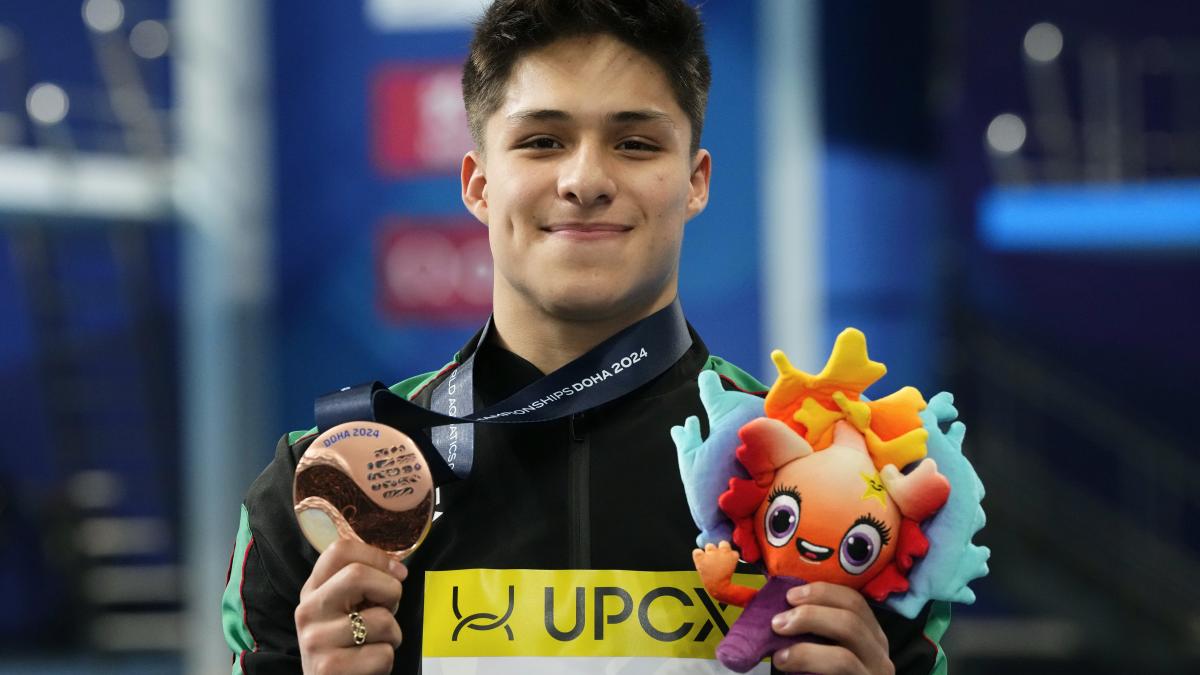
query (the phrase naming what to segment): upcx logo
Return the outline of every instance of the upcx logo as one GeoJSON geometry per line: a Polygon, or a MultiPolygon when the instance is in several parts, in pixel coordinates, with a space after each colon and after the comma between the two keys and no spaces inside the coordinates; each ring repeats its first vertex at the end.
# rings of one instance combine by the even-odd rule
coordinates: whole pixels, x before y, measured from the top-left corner
{"type": "Polygon", "coordinates": [[[511,616],[515,607],[514,586],[508,585],[508,606],[502,615],[485,612],[477,612],[464,616],[459,607],[459,586],[455,585],[453,589],[452,601],[454,616],[459,621],[452,634],[452,641],[458,641],[462,630],[466,628],[479,631],[484,631],[502,628],[510,641],[514,639],[513,631],[506,623],[511,616]]]}
{"type": "MultiPolygon", "coordinates": [[[[425,658],[532,656],[561,657],[639,657],[712,659],[718,644],[742,609],[716,602],[705,592],[695,571],[651,572],[620,570],[586,570],[470,569],[426,572],[422,648],[425,658]]],[[[760,587],[763,578],[757,575],[736,575],[736,583],[760,587]]]]}
{"type": "MultiPolygon", "coordinates": [[[[675,626],[656,626],[651,619],[651,607],[656,601],[676,602],[685,607],[695,606],[691,595],[683,589],[667,586],[653,588],[636,601],[626,588],[612,586],[599,586],[591,589],[593,638],[598,641],[605,639],[605,626],[630,621],[636,604],[637,621],[643,631],[653,639],[665,642],[680,640],[692,634],[697,622],[685,620],[675,626]]],[[[555,640],[568,641],[577,639],[587,627],[587,588],[575,587],[575,610],[573,619],[565,621],[573,626],[566,630],[559,630],[555,609],[554,587],[545,587],[544,592],[545,630],[555,640]]],[[[715,603],[702,587],[697,587],[690,590],[707,613],[706,618],[691,639],[703,643],[715,626],[723,636],[729,628],[722,613],[728,606],[724,603],[715,603]]]]}
{"type": "MultiPolygon", "coordinates": [[[[715,627],[723,637],[728,631],[729,625],[723,613],[729,605],[715,602],[702,587],[692,587],[690,591],[670,586],[655,587],[636,600],[627,589],[614,586],[600,586],[589,588],[578,586],[574,587],[574,615],[564,620],[557,616],[554,586],[547,586],[543,589],[544,600],[543,613],[545,632],[553,639],[566,642],[578,639],[588,627],[590,617],[593,637],[596,641],[605,640],[605,626],[631,621],[636,606],[636,620],[644,633],[655,640],[670,642],[690,637],[696,642],[704,642],[715,627]],[[674,626],[656,625],[651,618],[652,604],[660,602],[677,602],[682,607],[702,606],[706,614],[698,629],[695,621],[683,621],[674,626]],[[560,622],[571,627],[564,629],[559,627],[560,622]],[[589,595],[592,611],[588,611],[589,595]]],[[[502,614],[483,611],[465,615],[460,608],[460,586],[454,585],[452,592],[452,610],[458,622],[452,634],[452,641],[458,641],[464,628],[480,631],[503,629],[510,641],[515,639],[511,627],[506,624],[515,609],[515,586],[508,585],[507,605],[502,614]]]]}

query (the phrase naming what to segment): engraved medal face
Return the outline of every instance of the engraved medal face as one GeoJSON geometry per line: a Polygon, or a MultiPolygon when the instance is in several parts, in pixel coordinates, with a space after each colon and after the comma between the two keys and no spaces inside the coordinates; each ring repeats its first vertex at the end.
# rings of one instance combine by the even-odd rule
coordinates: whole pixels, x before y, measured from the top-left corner
{"type": "Polygon", "coordinates": [[[323,551],[339,537],[359,540],[403,558],[411,554],[424,539],[431,526],[434,506],[434,483],[427,462],[412,439],[395,428],[374,422],[349,422],[329,429],[315,438],[298,463],[293,486],[294,507],[300,527],[308,540],[318,551],[323,551]]]}

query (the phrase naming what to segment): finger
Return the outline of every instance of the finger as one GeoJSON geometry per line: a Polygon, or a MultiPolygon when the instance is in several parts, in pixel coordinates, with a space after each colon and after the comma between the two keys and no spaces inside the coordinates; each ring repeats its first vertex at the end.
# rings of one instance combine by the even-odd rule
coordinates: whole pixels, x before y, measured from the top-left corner
{"type": "Polygon", "coordinates": [[[793,606],[810,605],[818,605],[843,609],[852,612],[861,618],[864,626],[869,627],[876,641],[887,644],[887,638],[861,592],[842,585],[823,582],[816,582],[789,589],[786,598],[793,606]]]}
{"type": "Polygon", "coordinates": [[[729,542],[725,540],[720,540],[718,547],[722,552],[731,551],[731,546],[729,542]]]}
{"type": "Polygon", "coordinates": [[[826,645],[813,642],[801,642],[776,652],[773,656],[772,661],[776,668],[784,672],[820,673],[824,675],[869,675],[869,671],[865,664],[846,648],[838,645],[826,645]]]}
{"type": "MultiPolygon", "coordinates": [[[[400,646],[402,637],[401,630],[393,613],[382,607],[368,607],[359,612],[366,634],[363,644],[383,643],[388,645],[394,649],[400,646]]],[[[347,614],[346,626],[343,626],[347,640],[346,646],[358,646],[354,641],[353,624],[347,614]]]]}
{"type": "Polygon", "coordinates": [[[887,654],[886,643],[880,643],[869,628],[858,615],[848,610],[818,605],[803,605],[777,615],[772,622],[772,628],[777,634],[789,636],[798,635],[815,635],[829,640],[849,650],[860,660],[870,663],[879,661],[887,654]]]}
{"type": "Polygon", "coordinates": [[[407,569],[400,561],[384,552],[363,542],[346,539],[338,539],[320,555],[302,590],[311,590],[319,587],[341,569],[351,563],[360,563],[386,572],[402,582],[407,577],[407,569]]]}
{"type": "Polygon", "coordinates": [[[386,643],[374,643],[339,649],[325,659],[326,668],[321,671],[340,675],[379,675],[391,672],[395,653],[395,648],[386,643]]]}
{"type": "MultiPolygon", "coordinates": [[[[366,634],[364,644],[383,643],[395,648],[401,644],[401,630],[393,614],[383,607],[369,607],[359,611],[366,634]]],[[[358,646],[354,641],[353,622],[348,614],[331,617],[312,629],[311,639],[315,643],[340,647],[351,647],[358,646]]]]}
{"type": "Polygon", "coordinates": [[[311,594],[311,602],[316,602],[325,617],[331,614],[344,614],[364,604],[379,606],[396,611],[402,594],[402,583],[390,574],[361,563],[353,562],[342,568],[311,594]]]}

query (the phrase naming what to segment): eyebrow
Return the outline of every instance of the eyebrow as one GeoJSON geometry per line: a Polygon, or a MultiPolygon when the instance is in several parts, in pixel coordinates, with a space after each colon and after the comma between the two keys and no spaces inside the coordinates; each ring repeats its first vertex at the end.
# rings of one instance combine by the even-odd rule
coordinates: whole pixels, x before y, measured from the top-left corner
{"type": "MultiPolygon", "coordinates": [[[[611,123],[624,124],[638,122],[647,122],[664,123],[674,127],[676,122],[667,114],[656,110],[644,109],[636,110],[620,111],[606,115],[606,122],[611,123]]],[[[521,110],[508,115],[507,119],[512,124],[518,124],[528,121],[550,121],[569,122],[574,118],[564,110],[550,109],[532,109],[530,110],[521,110]]]]}
{"type": "Polygon", "coordinates": [[[675,122],[670,116],[663,112],[654,110],[633,110],[613,113],[607,116],[607,121],[618,123],[645,122],[665,123],[673,127],[675,126],[675,122]]]}

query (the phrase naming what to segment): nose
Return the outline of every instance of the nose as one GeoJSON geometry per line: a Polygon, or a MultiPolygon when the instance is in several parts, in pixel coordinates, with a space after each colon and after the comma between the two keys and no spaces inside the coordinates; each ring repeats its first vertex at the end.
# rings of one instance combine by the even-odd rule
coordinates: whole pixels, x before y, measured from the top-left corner
{"type": "Polygon", "coordinates": [[[617,187],[610,172],[604,150],[599,144],[582,143],[562,165],[558,182],[558,191],[559,197],[583,208],[610,203],[616,195],[617,187]]]}

